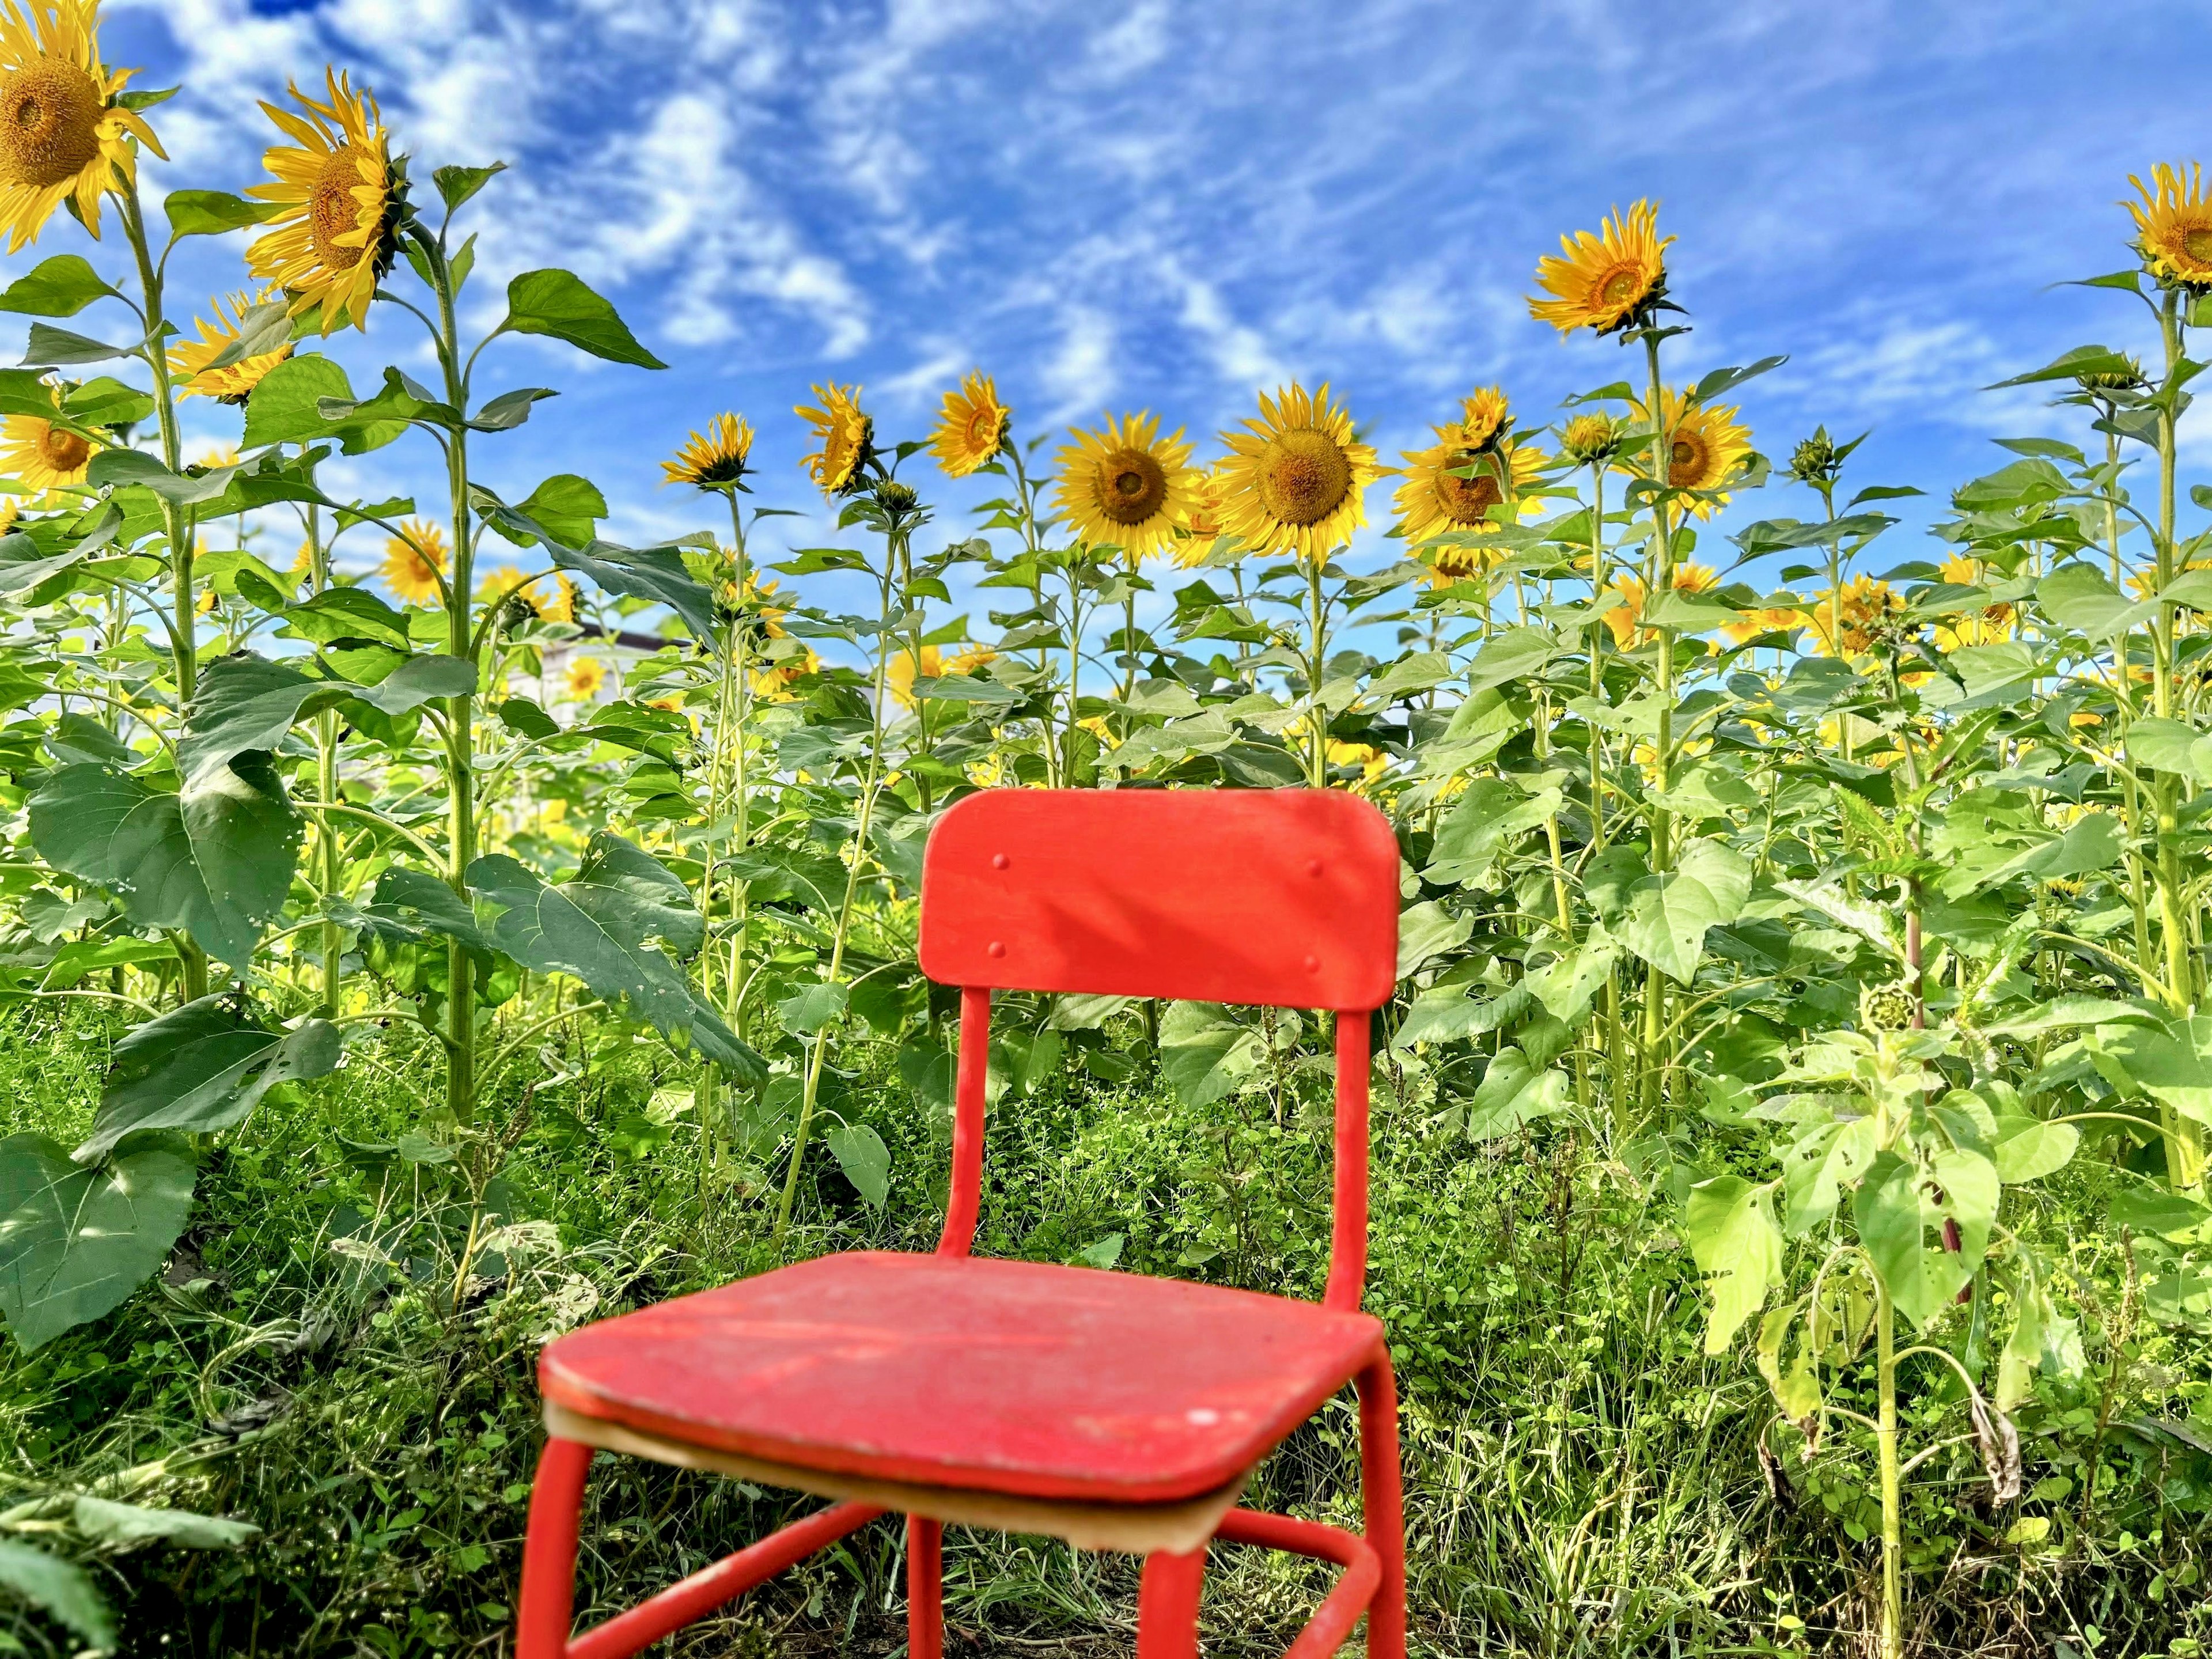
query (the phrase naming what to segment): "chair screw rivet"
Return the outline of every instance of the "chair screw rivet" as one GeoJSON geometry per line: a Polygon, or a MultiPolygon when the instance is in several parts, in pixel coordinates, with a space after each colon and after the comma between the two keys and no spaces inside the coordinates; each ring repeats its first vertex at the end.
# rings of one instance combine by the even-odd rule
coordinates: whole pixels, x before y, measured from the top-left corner
{"type": "Polygon", "coordinates": [[[1006,946],[1002,941],[992,940],[987,946],[987,954],[994,958],[1003,957],[1006,953],[1006,946]]]}
{"type": "Polygon", "coordinates": [[[1323,867],[1321,860],[1316,859],[1308,861],[1307,871],[1310,877],[1317,878],[1322,874],[1323,867]]]}
{"type": "Polygon", "coordinates": [[[1003,852],[993,855],[992,863],[994,869],[1004,870],[1009,867],[1010,860],[1008,855],[1003,852]]]}
{"type": "Polygon", "coordinates": [[[1319,957],[1309,954],[1304,959],[1304,969],[1310,973],[1317,972],[1321,965],[1319,957]]]}

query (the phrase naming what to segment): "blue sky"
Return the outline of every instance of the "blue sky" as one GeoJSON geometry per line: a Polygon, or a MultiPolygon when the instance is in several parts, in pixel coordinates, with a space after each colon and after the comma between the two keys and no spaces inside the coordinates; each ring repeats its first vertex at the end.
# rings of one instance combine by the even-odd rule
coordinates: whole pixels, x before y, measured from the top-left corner
{"type": "MultiPolygon", "coordinates": [[[[941,389],[973,365],[992,371],[1024,431],[1149,407],[1202,441],[1285,377],[1332,380],[1393,460],[1474,384],[1503,381],[1525,427],[1554,419],[1561,397],[1634,368],[1612,342],[1560,340],[1525,310],[1535,258],[1613,204],[1655,197],[1694,334],[1669,348],[1682,374],[1783,351],[1791,362],[1745,391],[1744,417],[1778,461],[1819,421],[1841,435],[1872,428],[1856,480],[1948,488],[2005,459],[1989,436],[2068,430],[2035,397],[1977,390],[2086,340],[2144,343],[2132,301],[2051,285],[2125,264],[2127,173],[2203,152],[2204,9],[2182,3],[1491,4],[1488,0],[1129,0],[1110,8],[1060,0],[675,1],[108,0],[107,58],[185,92],[153,113],[174,160],[149,169],[152,191],[252,183],[270,131],[253,102],[334,61],[374,87],[419,180],[444,161],[511,163],[483,198],[479,306],[493,317],[507,274],[563,263],[607,293],[672,369],[652,375],[531,341],[510,345],[482,384],[561,386],[521,433],[483,446],[483,475],[515,491],[557,470],[588,473],[615,504],[611,532],[635,539],[715,523],[696,498],[657,489],[657,461],[709,415],[736,408],[760,428],[761,502],[813,508],[792,408],[815,380],[860,381],[884,436],[922,436],[941,389]]],[[[198,245],[178,263],[179,307],[241,284],[240,237],[198,245]]],[[[360,462],[343,481],[374,497],[435,476],[403,445],[360,462]]],[[[356,368],[422,356],[398,313],[336,348],[356,368]]],[[[193,404],[196,442],[236,435],[228,412],[193,404]]],[[[940,526],[958,534],[973,489],[943,485],[940,526]]],[[[1787,486],[1747,499],[1759,515],[1810,510],[1787,486]]],[[[82,239],[63,222],[11,269],[82,239]]]]}

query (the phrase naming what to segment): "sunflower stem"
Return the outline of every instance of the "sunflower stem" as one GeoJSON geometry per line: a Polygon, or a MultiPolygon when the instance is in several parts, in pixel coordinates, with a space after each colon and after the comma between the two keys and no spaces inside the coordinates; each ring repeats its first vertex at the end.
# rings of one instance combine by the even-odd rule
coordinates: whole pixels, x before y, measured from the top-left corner
{"type": "MultiPolygon", "coordinates": [[[[1669,514],[1664,493],[1668,486],[1671,440],[1665,417],[1657,330],[1647,327],[1644,334],[1647,359],[1651,434],[1649,474],[1659,489],[1652,502],[1653,538],[1647,597],[1665,594],[1673,587],[1673,550],[1669,514]]],[[[1674,629],[1663,625],[1657,628],[1656,775],[1654,807],[1651,817],[1651,870],[1662,877],[1672,868],[1672,815],[1662,802],[1670,785],[1673,730],[1674,629]]],[[[1646,1118],[1656,1118],[1660,1108],[1666,1060],[1661,1051],[1665,1024],[1667,980],[1664,970],[1654,963],[1648,965],[1644,1019],[1642,1104],[1646,1118]]]]}

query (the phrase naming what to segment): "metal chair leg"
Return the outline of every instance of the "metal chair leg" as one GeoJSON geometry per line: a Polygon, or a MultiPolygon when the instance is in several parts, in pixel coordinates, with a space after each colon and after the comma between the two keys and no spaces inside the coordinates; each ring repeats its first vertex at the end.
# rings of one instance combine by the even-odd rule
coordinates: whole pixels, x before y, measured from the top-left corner
{"type": "Polygon", "coordinates": [[[593,1448],[556,1437],[546,1442],[532,1491],[519,1599],[516,1659],[562,1659],[569,1640],[574,1607],[574,1579],[584,1492],[593,1448]]]}
{"type": "Polygon", "coordinates": [[[1361,1372],[1357,1381],[1360,1410],[1364,1536],[1381,1565],[1381,1580],[1368,1609],[1368,1659],[1405,1659],[1407,1649],[1407,1600],[1401,1458],[1394,1375],[1387,1353],[1361,1372]]]}
{"type": "Polygon", "coordinates": [[[1152,1553],[1146,1558],[1140,1583],[1136,1659],[1197,1659],[1199,1617],[1206,1552],[1203,1544],[1190,1554],[1152,1553]]]}
{"type": "Polygon", "coordinates": [[[911,1515],[908,1518],[908,1659],[942,1659],[944,1642],[942,1597],[942,1522],[911,1515]]]}

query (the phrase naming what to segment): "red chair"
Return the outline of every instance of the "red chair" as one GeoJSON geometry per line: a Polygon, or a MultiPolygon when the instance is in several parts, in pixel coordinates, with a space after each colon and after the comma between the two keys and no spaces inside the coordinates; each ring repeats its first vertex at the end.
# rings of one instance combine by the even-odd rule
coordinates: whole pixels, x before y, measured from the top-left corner
{"type": "Polygon", "coordinates": [[[932,979],[963,987],[948,1218],[934,1255],[861,1251],[817,1259],[592,1325],[547,1346],[538,1368],[549,1435],[531,1498],[516,1659],[613,1659],[635,1653],[888,1511],[906,1515],[912,1659],[942,1656],[941,1539],[948,1521],[1142,1554],[1139,1659],[1194,1656],[1206,1547],[1214,1537],[1326,1559],[1344,1567],[1287,1659],[1334,1654],[1364,1613],[1372,1659],[1403,1659],[1406,1616],[1395,1383],[1381,1321],[1359,1310],[1366,1248],[1370,1018],[1395,985],[1399,858],[1388,823],[1367,803],[1330,792],[1015,791],[974,794],[945,814],[926,849],[919,957],[932,979]],[[1115,1272],[969,1257],[980,1200],[992,988],[1335,1010],[1334,1217],[1329,1274],[1321,1304],[1115,1272]],[[840,1499],[581,1635],[571,1635],[574,1570],[585,1480],[598,1448],[840,1499]],[[1237,1506],[1254,1468],[1348,1382],[1359,1398],[1364,1528],[1361,1534],[1237,1506]]]}

